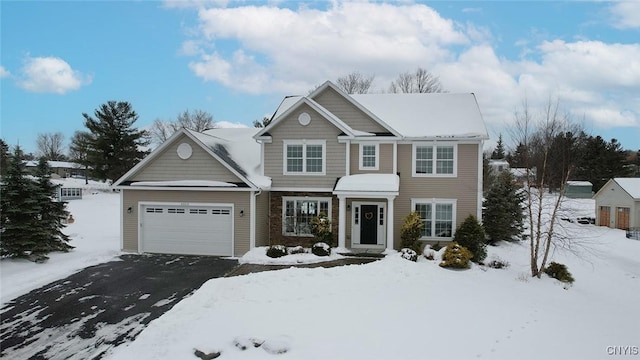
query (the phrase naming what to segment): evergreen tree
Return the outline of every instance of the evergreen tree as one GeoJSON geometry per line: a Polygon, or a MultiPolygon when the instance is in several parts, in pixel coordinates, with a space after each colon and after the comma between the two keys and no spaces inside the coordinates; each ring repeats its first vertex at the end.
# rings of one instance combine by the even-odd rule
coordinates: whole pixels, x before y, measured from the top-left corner
{"type": "Polygon", "coordinates": [[[485,233],[483,227],[473,215],[469,215],[457,229],[454,238],[454,242],[455,242],[469,250],[473,255],[472,261],[478,263],[482,262],[487,256],[485,240],[485,233]]]}
{"type": "Polygon", "coordinates": [[[139,118],[129,102],[122,102],[110,101],[94,111],[94,118],[84,112],[85,124],[88,131],[83,137],[88,149],[87,154],[87,163],[92,164],[94,176],[102,180],[116,180],[146,156],[148,152],[141,149],[149,145],[149,136],[146,131],[133,128],[133,124],[139,118]]]}
{"type": "Polygon", "coordinates": [[[61,251],[66,252],[74,247],[68,244],[69,239],[68,235],[62,233],[61,229],[65,226],[63,221],[67,219],[69,215],[65,208],[66,203],[57,200],[57,186],[50,181],[51,173],[51,169],[44,157],[39,160],[36,172],[36,191],[35,195],[40,208],[40,216],[39,227],[45,230],[41,233],[42,238],[38,240],[38,248],[43,250],[41,252],[61,251]]]}
{"type": "Polygon", "coordinates": [[[590,181],[593,185],[593,191],[596,192],[611,178],[616,177],[623,177],[629,175],[629,170],[626,166],[626,159],[620,143],[615,139],[607,142],[599,136],[589,136],[583,143],[579,150],[579,156],[571,179],[590,181]]]}
{"type": "Polygon", "coordinates": [[[37,241],[42,235],[42,229],[39,223],[41,209],[34,195],[37,191],[34,181],[26,177],[26,171],[23,152],[20,148],[16,147],[9,161],[7,173],[2,182],[0,200],[1,222],[2,235],[0,239],[0,255],[4,256],[24,258],[40,255],[37,241]]]}
{"type": "Polygon", "coordinates": [[[491,159],[505,159],[505,150],[503,142],[502,136],[500,133],[497,143],[497,145],[493,152],[492,151],[491,159]]]}
{"type": "Polygon", "coordinates": [[[5,175],[7,171],[8,166],[9,154],[9,148],[5,141],[2,139],[0,139],[0,177],[5,175]]]}
{"type": "Polygon", "coordinates": [[[514,183],[512,175],[507,172],[503,172],[499,176],[495,183],[490,189],[483,204],[483,223],[485,230],[490,242],[493,243],[504,240],[509,241],[515,240],[523,233],[523,208],[522,203],[524,199],[524,195],[514,183]]]}

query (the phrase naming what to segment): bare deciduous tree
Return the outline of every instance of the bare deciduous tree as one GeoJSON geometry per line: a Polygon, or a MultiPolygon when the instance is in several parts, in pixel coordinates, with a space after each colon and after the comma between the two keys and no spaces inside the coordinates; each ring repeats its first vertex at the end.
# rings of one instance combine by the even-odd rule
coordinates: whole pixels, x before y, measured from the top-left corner
{"type": "Polygon", "coordinates": [[[444,91],[440,82],[439,78],[423,68],[419,68],[412,72],[408,72],[400,74],[397,79],[390,84],[389,92],[394,93],[440,93],[444,91]]]}
{"type": "Polygon", "coordinates": [[[560,150],[563,154],[567,154],[563,159],[563,166],[558,170],[552,170],[552,153],[557,152],[557,139],[566,137],[573,130],[568,114],[561,113],[559,103],[550,99],[538,117],[534,115],[525,99],[521,110],[515,112],[515,126],[512,130],[512,138],[525,150],[522,155],[527,174],[527,181],[524,187],[525,193],[525,211],[528,217],[528,235],[530,243],[530,267],[532,276],[540,278],[548,261],[551,249],[556,247],[571,248],[571,235],[562,229],[562,225],[558,221],[561,215],[566,183],[570,178],[575,160],[572,154],[575,149],[571,143],[563,143],[566,148],[560,150]],[[555,175],[559,180],[559,188],[557,192],[553,193],[545,191],[550,171],[560,171],[555,175]]]}
{"type": "Polygon", "coordinates": [[[215,123],[211,114],[205,111],[196,109],[192,113],[188,109],[178,115],[175,121],[167,121],[156,119],[151,126],[150,131],[153,141],[159,144],[165,141],[179,129],[184,128],[192,130],[197,132],[201,132],[215,127],[215,123]]]}
{"type": "Polygon", "coordinates": [[[43,157],[47,160],[51,160],[55,161],[60,160],[64,160],[65,157],[64,152],[64,135],[60,132],[53,133],[38,133],[37,140],[38,156],[43,157]]]}
{"type": "Polygon", "coordinates": [[[366,94],[369,90],[375,77],[376,76],[372,74],[368,75],[364,75],[356,71],[341,77],[337,78],[337,85],[344,91],[349,94],[366,94]]]}

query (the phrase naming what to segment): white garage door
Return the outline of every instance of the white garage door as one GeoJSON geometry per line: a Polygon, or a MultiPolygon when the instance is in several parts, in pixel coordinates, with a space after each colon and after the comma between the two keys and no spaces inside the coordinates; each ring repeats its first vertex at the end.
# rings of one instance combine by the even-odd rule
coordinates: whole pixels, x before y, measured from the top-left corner
{"type": "Polygon", "coordinates": [[[142,233],[141,244],[142,252],[176,254],[233,256],[233,223],[231,206],[192,206],[162,205],[146,205],[142,207],[142,222],[141,227],[142,233]]]}

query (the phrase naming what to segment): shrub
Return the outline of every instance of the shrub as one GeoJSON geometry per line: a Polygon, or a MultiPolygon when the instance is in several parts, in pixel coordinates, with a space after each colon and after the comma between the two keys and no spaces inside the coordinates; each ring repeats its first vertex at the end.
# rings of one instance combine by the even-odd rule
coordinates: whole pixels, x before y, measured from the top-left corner
{"type": "Polygon", "coordinates": [[[412,249],[408,248],[403,248],[400,250],[401,256],[402,258],[415,262],[416,262],[418,257],[416,252],[412,249]]]}
{"type": "Polygon", "coordinates": [[[441,250],[442,249],[442,245],[440,245],[440,242],[436,242],[436,244],[432,245],[430,245],[430,248],[433,250],[437,252],[441,250]]]}
{"type": "Polygon", "coordinates": [[[421,236],[422,229],[424,225],[417,212],[410,212],[404,219],[403,224],[401,228],[401,244],[402,248],[408,248],[414,250],[415,252],[419,252],[420,244],[418,240],[421,236]]]}
{"type": "Polygon", "coordinates": [[[571,284],[575,281],[573,277],[569,271],[566,265],[560,263],[552,262],[543,270],[547,275],[560,281],[565,282],[571,284]]]}
{"type": "Polygon", "coordinates": [[[283,245],[273,245],[269,247],[268,247],[266,251],[266,255],[269,257],[274,258],[278,258],[287,255],[287,250],[285,246],[283,245]]]}
{"type": "Polygon", "coordinates": [[[325,213],[320,213],[318,216],[311,219],[310,224],[311,231],[315,238],[319,242],[323,242],[330,246],[333,245],[333,241],[334,239],[332,231],[331,222],[325,213]]]}
{"type": "Polygon", "coordinates": [[[430,249],[426,249],[423,254],[426,259],[429,260],[434,260],[435,258],[435,251],[434,251],[430,249]]]}
{"type": "Polygon", "coordinates": [[[439,265],[442,267],[453,268],[468,268],[469,266],[468,262],[472,259],[473,255],[469,250],[455,242],[451,242],[446,248],[444,253],[442,257],[442,261],[439,265]]]}
{"type": "Polygon", "coordinates": [[[508,267],[510,265],[508,262],[497,257],[493,258],[486,264],[486,265],[491,268],[500,269],[508,267]]]}
{"type": "Polygon", "coordinates": [[[288,249],[289,254],[297,254],[304,253],[306,252],[304,248],[301,246],[296,246],[288,249]]]}
{"type": "Polygon", "coordinates": [[[455,234],[454,241],[466,248],[473,254],[472,260],[477,263],[482,262],[487,256],[485,240],[485,233],[482,226],[473,215],[469,215],[458,228],[455,234]]]}
{"type": "Polygon", "coordinates": [[[312,253],[318,256],[329,256],[331,252],[331,249],[329,245],[323,242],[318,242],[314,244],[313,245],[311,249],[312,253]]]}

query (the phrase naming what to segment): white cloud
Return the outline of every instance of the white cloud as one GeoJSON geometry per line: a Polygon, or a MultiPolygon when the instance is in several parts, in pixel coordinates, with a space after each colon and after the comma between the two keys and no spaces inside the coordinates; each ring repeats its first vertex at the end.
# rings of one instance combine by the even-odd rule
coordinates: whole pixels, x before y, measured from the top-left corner
{"type": "Polygon", "coordinates": [[[2,66],[0,64],[0,78],[4,78],[12,76],[11,75],[11,73],[2,66]]]}
{"type": "Polygon", "coordinates": [[[269,93],[304,94],[316,85],[356,70],[366,74],[375,74],[374,90],[386,90],[389,83],[400,73],[423,67],[438,75],[446,90],[453,92],[475,92],[488,127],[504,127],[512,123],[514,111],[526,99],[532,107],[539,107],[551,98],[559,99],[563,108],[572,113],[575,119],[602,128],[621,126],[640,126],[640,101],[635,97],[640,87],[640,44],[616,44],[586,40],[569,42],[555,39],[543,29],[531,29],[532,36],[515,44],[524,49],[519,58],[509,59],[497,55],[494,36],[488,28],[471,23],[462,24],[442,17],[436,11],[422,4],[395,4],[335,1],[325,9],[316,9],[303,6],[293,9],[274,6],[243,6],[228,8],[199,8],[199,36],[184,42],[182,50],[194,56],[189,66],[195,75],[207,81],[218,82],[232,90],[254,94],[269,93]]]}
{"type": "Polygon", "coordinates": [[[623,29],[632,28],[640,28],[640,2],[636,1],[621,1],[613,4],[609,9],[612,16],[612,25],[617,28],[623,29]]]}
{"type": "Polygon", "coordinates": [[[69,91],[77,90],[83,85],[89,84],[92,80],[90,76],[84,75],[78,71],[72,69],[70,65],[62,59],[55,57],[29,57],[24,61],[24,65],[21,71],[21,77],[17,82],[20,87],[31,92],[64,94],[69,91]]]}
{"type": "Polygon", "coordinates": [[[229,8],[199,9],[201,36],[211,42],[229,39],[238,41],[242,48],[225,54],[220,51],[204,54],[190,64],[190,68],[200,77],[209,81],[218,81],[236,90],[257,93],[276,91],[289,91],[304,92],[316,84],[356,70],[366,73],[375,73],[378,80],[390,79],[399,73],[419,66],[428,67],[453,55],[445,46],[466,44],[469,40],[453,22],[443,18],[435,11],[424,5],[395,5],[357,2],[333,3],[326,11],[302,7],[296,10],[266,6],[248,6],[229,8]]]}
{"type": "Polygon", "coordinates": [[[249,127],[245,124],[228,122],[229,121],[219,121],[215,124],[217,128],[247,128],[249,127]]]}

